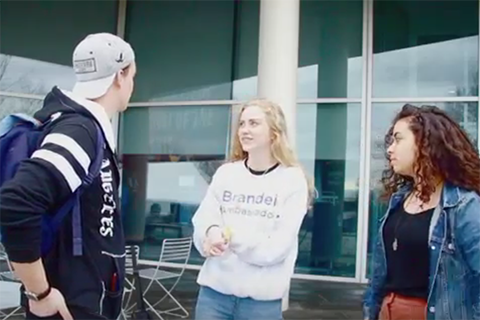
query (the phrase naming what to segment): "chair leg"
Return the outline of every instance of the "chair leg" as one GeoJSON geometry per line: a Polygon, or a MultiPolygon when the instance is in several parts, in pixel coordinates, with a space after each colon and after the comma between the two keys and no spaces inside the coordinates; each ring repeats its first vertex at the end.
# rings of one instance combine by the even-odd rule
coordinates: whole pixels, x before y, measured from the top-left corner
{"type": "Polygon", "coordinates": [[[162,285],[160,281],[155,281],[162,289],[166,294],[164,297],[152,305],[151,304],[152,311],[154,310],[162,314],[167,314],[180,317],[185,318],[189,316],[189,313],[180,303],[171,293],[173,287],[169,290],[168,290],[162,285]],[[154,308],[157,305],[167,297],[168,296],[177,306],[178,307],[167,310],[158,310],[154,308]],[[175,313],[172,311],[178,311],[176,310],[181,310],[182,314],[175,313]]]}
{"type": "Polygon", "coordinates": [[[134,278],[131,282],[127,279],[125,279],[126,282],[129,287],[128,297],[125,302],[125,298],[126,292],[124,292],[124,296],[123,300],[124,308],[123,308],[127,313],[132,307],[133,306],[129,306],[132,296],[135,290],[136,290],[135,285],[135,280],[134,278]]]}
{"type": "Polygon", "coordinates": [[[148,308],[146,308],[148,313],[148,310],[151,310],[159,319],[164,320],[164,319],[161,315],[150,303],[144,296],[143,299],[145,303],[146,305],[147,303],[148,308]]]}
{"type": "Polygon", "coordinates": [[[183,315],[180,315],[173,313],[166,312],[173,315],[177,315],[183,318],[185,318],[189,316],[189,313],[181,304],[171,293],[170,291],[167,291],[165,287],[161,284],[160,285],[162,288],[174,302],[183,313],[183,315]]]}
{"type": "MultiPolygon", "coordinates": [[[[161,287],[163,291],[165,291],[166,294],[159,300],[154,303],[153,305],[154,307],[161,303],[164,300],[168,297],[168,291],[164,287],[159,280],[154,280],[157,285],[161,287]]],[[[176,285],[176,282],[175,285],[170,288],[170,291],[172,291],[176,285]]]]}
{"type": "Polygon", "coordinates": [[[2,320],[6,320],[12,316],[15,315],[17,311],[21,310],[22,307],[18,307],[16,308],[12,311],[12,312],[8,314],[3,318],[2,319],[2,320]]]}

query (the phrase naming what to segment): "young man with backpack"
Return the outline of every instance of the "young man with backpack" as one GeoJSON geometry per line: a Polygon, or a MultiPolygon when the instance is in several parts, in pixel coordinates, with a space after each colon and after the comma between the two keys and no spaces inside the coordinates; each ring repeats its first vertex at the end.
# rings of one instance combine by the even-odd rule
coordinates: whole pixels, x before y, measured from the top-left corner
{"type": "Polygon", "coordinates": [[[125,243],[118,194],[120,177],[117,163],[115,142],[111,119],[115,113],[125,110],[132,94],[136,69],[134,52],[130,45],[118,37],[107,33],[88,35],[77,46],[73,54],[73,65],[77,81],[71,93],[55,87],[45,97],[43,107],[30,119],[24,115],[8,117],[2,121],[0,131],[0,160],[5,162],[1,164],[0,181],[0,214],[1,238],[17,277],[22,281],[22,299],[28,319],[116,319],[121,311],[124,276],[125,243]]]}

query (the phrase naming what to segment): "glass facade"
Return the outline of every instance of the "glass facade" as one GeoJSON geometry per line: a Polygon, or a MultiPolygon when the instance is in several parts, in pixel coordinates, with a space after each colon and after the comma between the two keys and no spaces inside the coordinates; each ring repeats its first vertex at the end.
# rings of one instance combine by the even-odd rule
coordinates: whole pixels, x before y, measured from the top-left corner
{"type": "Polygon", "coordinates": [[[363,0],[339,1],[321,1],[301,0],[300,5],[299,63],[298,68],[298,99],[335,98],[362,98],[362,66],[363,0]]]}
{"type": "Polygon", "coordinates": [[[2,2],[0,13],[0,92],[20,93],[40,96],[45,94],[55,85],[67,89],[72,89],[75,80],[71,60],[73,50],[76,44],[88,34],[98,32],[116,32],[117,18],[117,2],[113,0],[107,0],[96,3],[92,1],[72,1],[63,0],[59,1],[32,1],[28,3],[28,11],[23,1],[10,1],[2,2]]]}
{"type": "Polygon", "coordinates": [[[296,272],[320,275],[351,277],[355,277],[357,227],[358,215],[360,155],[360,138],[359,134],[361,122],[361,103],[329,103],[327,104],[299,104],[297,111],[297,148],[300,159],[307,171],[314,179],[319,196],[314,203],[313,208],[307,215],[303,223],[299,237],[299,256],[297,262],[296,272]]]}
{"type": "MultiPolygon", "coordinates": [[[[70,58],[75,44],[87,34],[95,32],[119,32],[135,48],[138,68],[132,105],[118,120],[118,136],[122,175],[122,206],[128,238],[142,241],[141,259],[157,261],[163,239],[192,235],[191,218],[202,199],[216,169],[227,158],[238,102],[257,96],[259,82],[261,7],[261,0],[243,1],[234,0],[216,1],[189,0],[177,1],[148,1],[126,0],[126,10],[122,9],[123,0],[89,1],[30,1],[28,12],[21,1],[3,2],[0,14],[0,119],[12,112],[33,113],[41,107],[43,96],[55,85],[68,90],[75,83],[70,58]]],[[[318,1],[300,0],[299,37],[295,119],[296,150],[303,165],[314,180],[319,196],[304,221],[299,236],[299,254],[295,270],[296,277],[329,279],[340,277],[346,281],[367,281],[371,250],[380,218],[385,212],[385,204],[378,200],[380,175],[385,165],[384,135],[395,114],[405,103],[437,105],[448,112],[464,127],[475,144],[479,145],[479,1],[432,1],[386,0],[318,1]]],[[[189,263],[196,268],[203,262],[194,248],[189,263]]]]}
{"type": "Polygon", "coordinates": [[[133,101],[188,101],[244,99],[255,96],[258,56],[259,1],[130,1],[127,9],[125,37],[137,51],[137,67],[138,73],[133,101]]]}
{"type": "MultiPolygon", "coordinates": [[[[123,175],[122,204],[125,220],[126,235],[130,240],[141,241],[141,258],[156,260],[159,256],[163,239],[171,237],[183,237],[192,235],[191,218],[204,196],[214,172],[226,157],[230,134],[231,106],[201,106],[172,106],[146,108],[140,107],[132,108],[126,112],[120,123],[121,158],[123,175]]],[[[199,264],[202,260],[196,249],[192,249],[190,263],[199,264]]]]}
{"type": "Polygon", "coordinates": [[[15,112],[24,113],[32,115],[36,111],[40,109],[42,104],[42,101],[38,99],[19,98],[15,97],[3,96],[0,95],[0,119],[2,119],[13,111],[15,112]]]}
{"type": "Polygon", "coordinates": [[[472,96],[478,95],[478,1],[446,1],[389,1],[383,0],[374,2],[373,16],[374,21],[373,38],[373,97],[439,97],[472,96]]]}

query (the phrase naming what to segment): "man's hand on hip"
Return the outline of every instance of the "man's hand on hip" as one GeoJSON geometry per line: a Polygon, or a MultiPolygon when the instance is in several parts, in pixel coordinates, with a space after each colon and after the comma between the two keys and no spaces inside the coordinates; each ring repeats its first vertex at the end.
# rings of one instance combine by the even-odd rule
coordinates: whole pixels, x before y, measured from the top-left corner
{"type": "Polygon", "coordinates": [[[67,306],[64,298],[62,294],[56,289],[52,287],[50,294],[46,297],[40,301],[29,300],[29,306],[30,312],[39,317],[47,317],[52,316],[59,313],[64,320],[74,320],[67,306]]]}

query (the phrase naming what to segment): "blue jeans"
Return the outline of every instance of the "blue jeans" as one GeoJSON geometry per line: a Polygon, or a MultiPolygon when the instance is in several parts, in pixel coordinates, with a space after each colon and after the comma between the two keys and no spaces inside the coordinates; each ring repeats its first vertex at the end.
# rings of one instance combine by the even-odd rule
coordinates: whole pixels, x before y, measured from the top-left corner
{"type": "Polygon", "coordinates": [[[202,286],[199,293],[196,306],[195,315],[195,320],[278,320],[282,320],[282,304],[281,300],[265,301],[260,301],[249,298],[240,298],[230,295],[225,295],[208,287],[202,286]]]}

